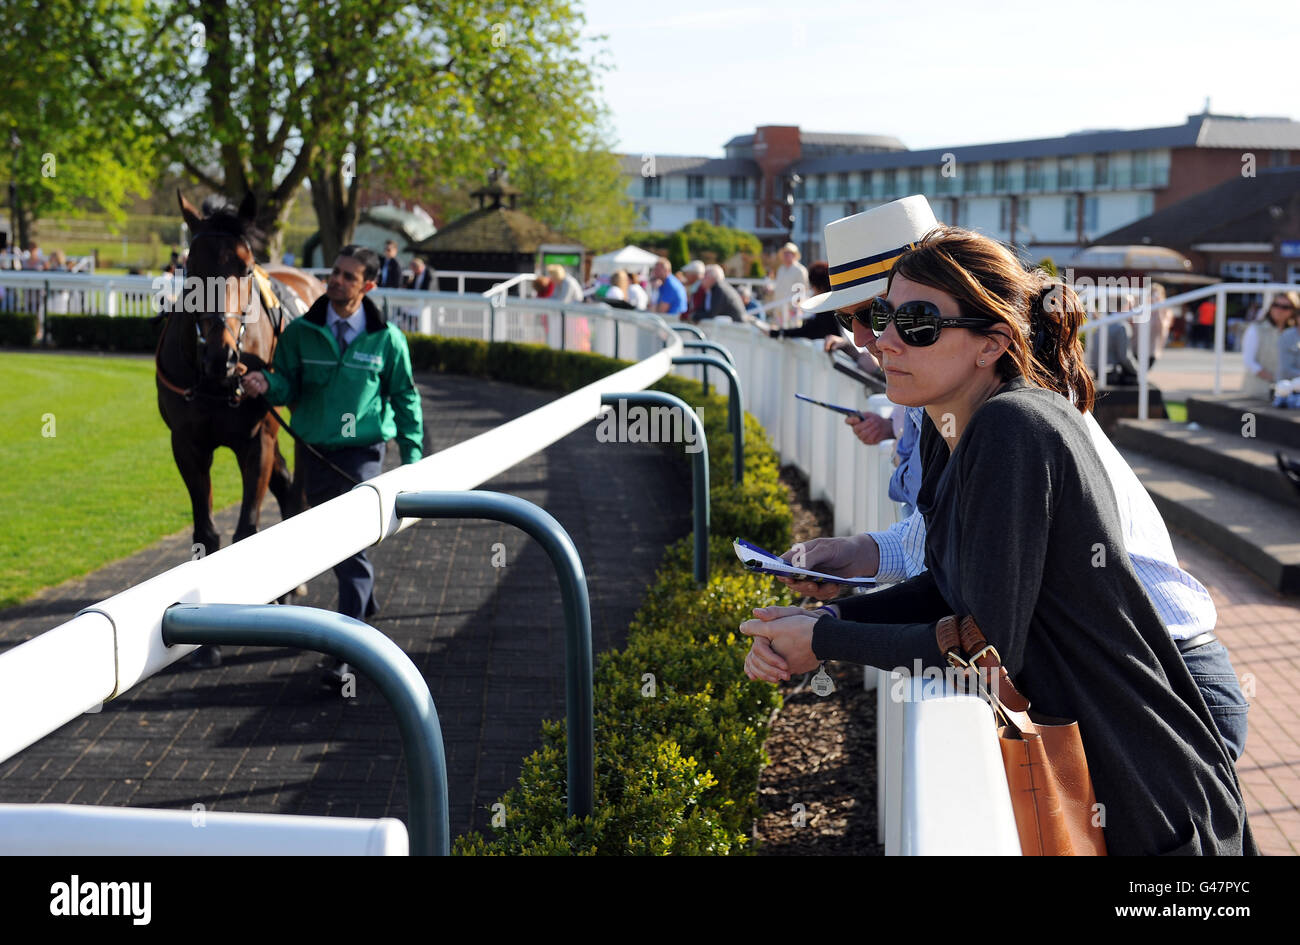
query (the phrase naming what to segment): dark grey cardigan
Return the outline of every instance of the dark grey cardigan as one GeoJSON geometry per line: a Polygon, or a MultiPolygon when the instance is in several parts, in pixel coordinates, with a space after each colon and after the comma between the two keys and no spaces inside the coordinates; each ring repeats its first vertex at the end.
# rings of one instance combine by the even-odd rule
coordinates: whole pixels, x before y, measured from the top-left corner
{"type": "Polygon", "coordinates": [[[1014,682],[1040,713],[1078,719],[1098,802],[1103,805],[1106,841],[1111,854],[1256,854],[1234,765],[1226,753],[1205,703],[1125,553],[1114,494],[1080,415],[1064,397],[1017,380],[1005,385],[975,413],[952,454],[928,418],[920,442],[924,478],[917,502],[927,524],[926,573],[893,588],[840,601],[844,621],[823,616],[814,627],[813,648],[818,658],[847,660],[885,668],[943,665],[935,638],[934,622],[946,614],[971,615],[997,649],[1014,682]]]}

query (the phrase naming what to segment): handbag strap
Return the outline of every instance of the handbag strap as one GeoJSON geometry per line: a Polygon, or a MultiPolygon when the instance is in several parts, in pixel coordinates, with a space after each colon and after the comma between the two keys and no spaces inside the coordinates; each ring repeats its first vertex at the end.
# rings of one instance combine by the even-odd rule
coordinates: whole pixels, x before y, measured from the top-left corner
{"type": "Polygon", "coordinates": [[[984,636],[973,618],[968,615],[959,620],[954,614],[939,620],[936,626],[936,638],[940,651],[951,666],[962,671],[978,670],[982,680],[988,680],[992,685],[982,687],[998,709],[1004,710],[1003,715],[1026,713],[1030,706],[1029,701],[1017,690],[1004,666],[996,649],[984,636]]]}

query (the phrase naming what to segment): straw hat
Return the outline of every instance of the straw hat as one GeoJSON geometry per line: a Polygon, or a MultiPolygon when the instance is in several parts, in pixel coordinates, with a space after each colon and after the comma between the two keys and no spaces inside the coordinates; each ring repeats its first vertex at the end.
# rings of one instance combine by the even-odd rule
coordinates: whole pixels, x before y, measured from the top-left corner
{"type": "Polygon", "coordinates": [[[922,195],[912,195],[830,223],[824,227],[824,238],[828,260],[831,291],[802,301],[801,308],[810,313],[839,309],[862,302],[885,291],[890,271],[897,259],[939,224],[926,198],[922,195]]]}

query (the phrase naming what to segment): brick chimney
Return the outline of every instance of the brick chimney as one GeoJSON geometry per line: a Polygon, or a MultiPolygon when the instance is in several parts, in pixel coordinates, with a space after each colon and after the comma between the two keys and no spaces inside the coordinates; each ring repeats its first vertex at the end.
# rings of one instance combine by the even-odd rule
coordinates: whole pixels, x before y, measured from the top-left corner
{"type": "Polygon", "coordinates": [[[784,226],[784,222],[776,223],[772,221],[784,219],[785,209],[782,179],[787,168],[801,158],[800,130],[798,126],[760,126],[756,128],[753,146],[754,158],[760,169],[761,174],[758,197],[758,219],[756,223],[759,227],[784,226]]]}

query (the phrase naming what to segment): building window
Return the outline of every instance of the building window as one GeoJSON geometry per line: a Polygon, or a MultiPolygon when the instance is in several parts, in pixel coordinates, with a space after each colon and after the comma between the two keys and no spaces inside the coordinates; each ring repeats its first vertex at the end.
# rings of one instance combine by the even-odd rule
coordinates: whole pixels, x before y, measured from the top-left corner
{"type": "Polygon", "coordinates": [[[1058,178],[1058,187],[1064,190],[1075,186],[1074,161],[1068,158],[1064,158],[1059,161],[1058,178]]]}
{"type": "Polygon", "coordinates": [[[872,199],[873,174],[871,170],[861,172],[858,198],[868,200],[872,199]]]}
{"type": "Polygon", "coordinates": [[[999,222],[998,227],[1000,231],[1009,231],[1011,223],[1011,200],[1008,198],[1003,198],[998,201],[999,207],[999,222]]]}
{"type": "Polygon", "coordinates": [[[749,195],[749,178],[742,176],[732,176],[730,179],[729,195],[731,200],[747,200],[749,195]]]}
{"type": "Polygon", "coordinates": [[[635,210],[639,225],[648,228],[650,224],[650,208],[648,204],[640,203],[636,203],[635,210]]]}
{"type": "Polygon", "coordinates": [[[696,219],[711,221],[713,216],[711,206],[707,205],[696,206],[695,215],[696,219]]]}
{"type": "Polygon", "coordinates": [[[1004,161],[994,163],[993,184],[993,188],[995,192],[1002,192],[1008,190],[1008,163],[1004,161]]]}
{"type": "Polygon", "coordinates": [[[907,173],[908,187],[909,195],[923,193],[922,168],[910,168],[907,173]]]}
{"type": "Polygon", "coordinates": [[[1064,213],[1063,226],[1064,230],[1072,234],[1076,233],[1076,221],[1075,217],[1076,207],[1076,198],[1072,195],[1064,198],[1064,213]]]}
{"type": "Polygon", "coordinates": [[[1133,156],[1133,166],[1132,177],[1134,186],[1148,186],[1151,181],[1151,151],[1136,151],[1133,156]]]}
{"type": "Polygon", "coordinates": [[[721,226],[732,227],[736,227],[737,209],[735,206],[721,205],[719,208],[719,223],[721,226]]]}
{"type": "Polygon", "coordinates": [[[1148,192],[1138,194],[1138,215],[1140,219],[1152,215],[1154,208],[1154,195],[1148,192]]]}
{"type": "Polygon", "coordinates": [[[806,232],[811,234],[818,232],[819,225],[820,207],[816,205],[810,205],[805,208],[804,216],[806,232]]]}
{"type": "Polygon", "coordinates": [[[656,176],[643,178],[643,197],[648,198],[659,198],[662,194],[661,179],[656,176]]]}
{"type": "Polygon", "coordinates": [[[1220,267],[1220,273],[1227,281],[1264,283],[1272,281],[1271,262],[1241,261],[1223,261],[1220,267]]]}
{"type": "Polygon", "coordinates": [[[1099,198],[1093,196],[1084,198],[1084,232],[1093,233],[1097,231],[1099,223],[1099,198]]]}
{"type": "Polygon", "coordinates": [[[1025,186],[1027,190],[1036,191],[1041,191],[1043,188],[1043,172],[1040,160],[1027,160],[1025,163],[1025,186]]]}
{"type": "Polygon", "coordinates": [[[826,199],[827,195],[827,180],[825,175],[817,175],[815,182],[814,199],[826,199]]]}
{"type": "Polygon", "coordinates": [[[954,200],[955,209],[954,214],[954,218],[957,226],[964,227],[969,227],[969,209],[970,201],[960,200],[954,200]]]}
{"type": "Polygon", "coordinates": [[[687,199],[700,199],[704,197],[704,176],[690,175],[687,178],[687,199]]]}
{"type": "Polygon", "coordinates": [[[1109,185],[1109,156],[1105,154],[1099,154],[1094,156],[1094,167],[1093,171],[1094,187],[1101,188],[1109,185]]]}
{"type": "Polygon", "coordinates": [[[838,174],[837,183],[836,197],[840,199],[845,199],[849,197],[849,174],[845,172],[838,174]]]}
{"type": "Polygon", "coordinates": [[[1274,150],[1270,152],[1270,166],[1275,167],[1281,167],[1288,166],[1290,152],[1286,150],[1274,150]]]}
{"type": "Polygon", "coordinates": [[[893,169],[883,171],[883,191],[882,195],[886,200],[897,196],[897,171],[893,169]]]}

